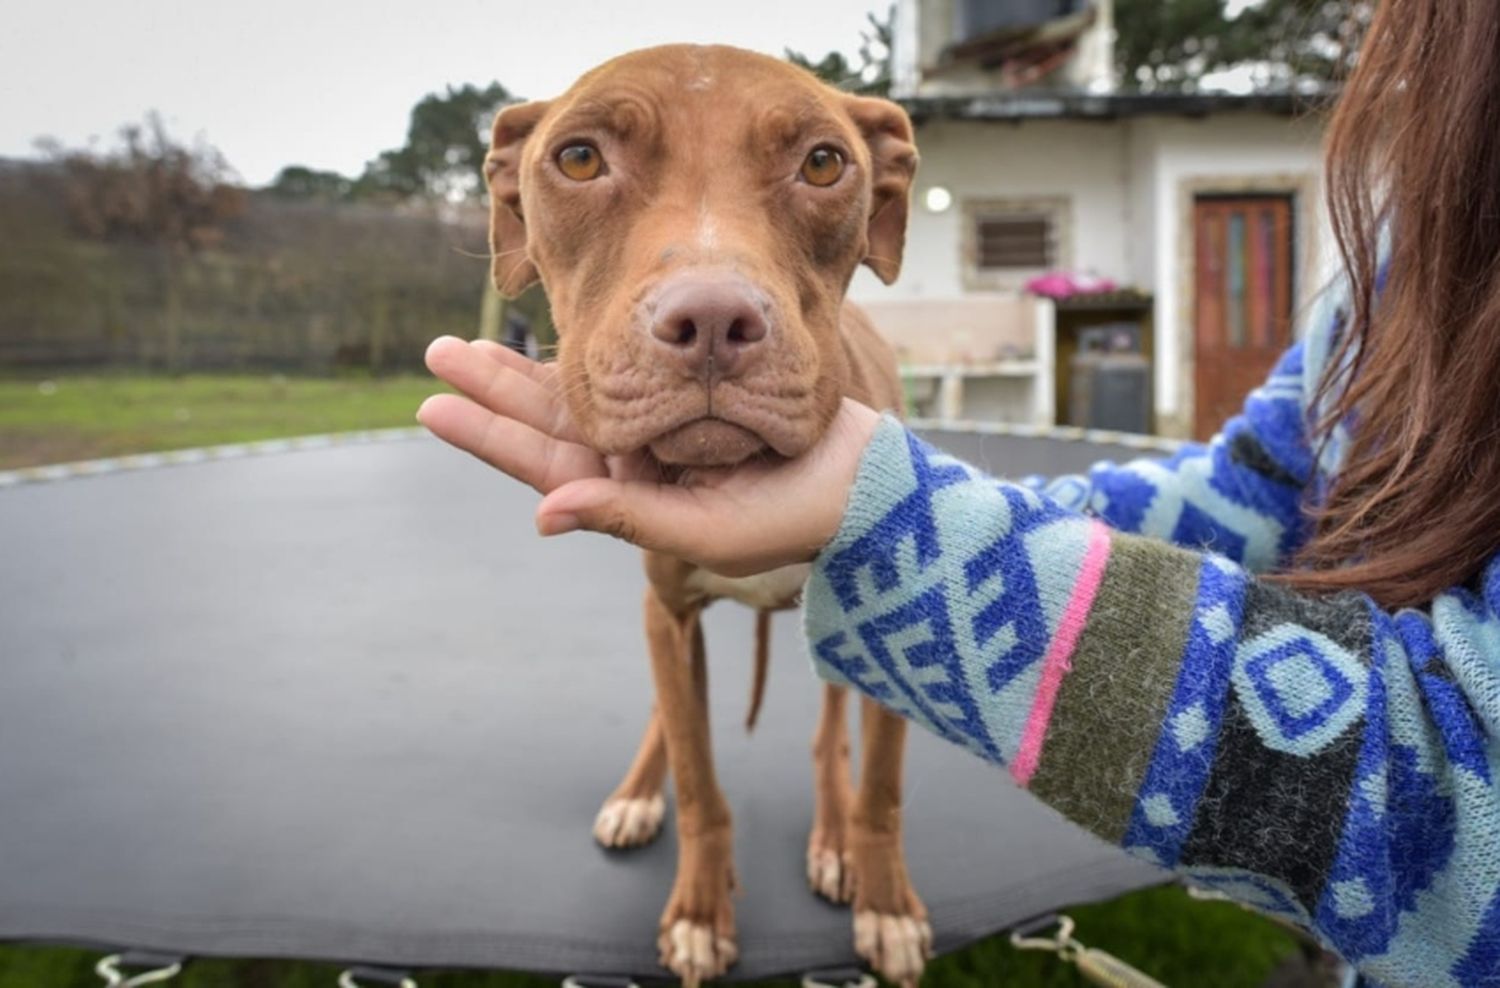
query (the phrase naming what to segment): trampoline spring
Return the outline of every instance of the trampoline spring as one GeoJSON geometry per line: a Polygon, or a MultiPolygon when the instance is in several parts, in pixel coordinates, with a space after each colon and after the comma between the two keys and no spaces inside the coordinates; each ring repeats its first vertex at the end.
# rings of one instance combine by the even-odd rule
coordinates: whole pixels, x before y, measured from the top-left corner
{"type": "Polygon", "coordinates": [[[1075,926],[1074,921],[1066,915],[1049,915],[1014,928],[1010,937],[1013,948],[1020,950],[1039,950],[1054,953],[1065,963],[1073,964],[1088,982],[1101,988],[1164,988],[1161,983],[1105,951],[1087,947],[1072,937],[1075,926]],[[1053,927],[1057,931],[1050,937],[1036,935],[1053,927]]]}
{"type": "Polygon", "coordinates": [[[1079,951],[1073,959],[1075,965],[1086,980],[1103,988],[1163,988],[1161,984],[1123,961],[1104,951],[1080,946],[1079,951]]]}
{"type": "Polygon", "coordinates": [[[337,982],[338,988],[366,988],[367,985],[376,984],[392,986],[396,988],[417,988],[417,982],[406,972],[373,967],[352,967],[341,972],[337,982]]]}
{"type": "Polygon", "coordinates": [[[106,988],[138,988],[142,986],[164,983],[183,971],[184,961],[181,956],[128,952],[108,955],[100,960],[94,967],[95,974],[102,979],[106,988]],[[143,969],[134,974],[128,974],[120,968],[143,969]]]}

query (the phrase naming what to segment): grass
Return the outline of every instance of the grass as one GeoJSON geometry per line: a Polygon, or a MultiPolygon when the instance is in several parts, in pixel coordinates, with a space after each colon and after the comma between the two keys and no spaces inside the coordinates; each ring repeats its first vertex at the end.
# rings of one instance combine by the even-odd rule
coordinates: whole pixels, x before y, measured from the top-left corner
{"type": "MultiPolygon", "coordinates": [[[[112,375],[0,380],[0,469],[87,458],[307,434],[411,425],[418,402],[436,389],[429,377],[306,379],[275,376],[188,376],[176,378],[112,375]]],[[[1191,901],[1180,889],[1168,887],[1138,893],[1107,903],[1068,910],[1078,923],[1077,938],[1090,946],[1109,951],[1172,987],[1256,988],[1299,951],[1295,939],[1280,928],[1228,904],[1191,901]]],[[[924,981],[926,988],[1069,988],[1086,984],[1074,969],[1047,955],[1017,952],[998,936],[936,961],[924,981]]],[[[338,968],[300,962],[197,960],[172,984],[190,988],[320,988],[333,984],[338,968]]],[[[0,948],[0,988],[90,988],[100,983],[91,970],[101,953],[73,948],[15,946],[0,948]]],[[[422,988],[541,988],[558,984],[555,979],[500,973],[432,973],[421,977],[422,988]]]]}
{"type": "Polygon", "coordinates": [[[390,377],[291,378],[279,375],[259,375],[158,377],[111,375],[0,380],[0,469],[152,451],[320,433],[415,425],[414,414],[421,399],[439,389],[433,378],[414,374],[390,377]]]}

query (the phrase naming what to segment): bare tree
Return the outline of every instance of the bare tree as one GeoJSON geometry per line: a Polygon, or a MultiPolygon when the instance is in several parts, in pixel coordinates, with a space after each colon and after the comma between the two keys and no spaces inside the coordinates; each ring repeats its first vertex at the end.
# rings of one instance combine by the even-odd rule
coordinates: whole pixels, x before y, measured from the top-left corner
{"type": "Polygon", "coordinates": [[[181,268],[184,257],[221,243],[226,224],[243,214],[247,197],[221,153],[201,141],[189,147],[170,137],[158,115],[152,112],[144,124],[122,127],[120,147],[109,151],[69,150],[53,145],[47,148],[58,163],[64,203],[70,224],[82,236],[112,242],[134,242],[157,249],[164,288],[163,338],[166,364],[173,372],[181,368],[181,268]]]}

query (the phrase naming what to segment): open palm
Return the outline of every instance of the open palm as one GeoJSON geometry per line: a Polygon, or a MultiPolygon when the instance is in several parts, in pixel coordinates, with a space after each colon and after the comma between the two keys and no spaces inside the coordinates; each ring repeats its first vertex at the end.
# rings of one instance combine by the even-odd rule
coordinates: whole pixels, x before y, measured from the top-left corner
{"type": "Polygon", "coordinates": [[[606,458],[590,447],[569,416],[555,366],[536,362],[495,343],[442,337],[428,347],[428,369],[462,393],[430,396],[418,411],[418,420],[439,437],[543,493],[536,515],[537,531],[546,536],[582,529],[603,532],[647,548],[667,552],[731,577],[810,560],[836,533],[862,454],[878,424],[879,414],[847,398],[817,446],[793,461],[756,459],[734,468],[690,471],[676,483],[663,483],[642,455],[606,458]]]}

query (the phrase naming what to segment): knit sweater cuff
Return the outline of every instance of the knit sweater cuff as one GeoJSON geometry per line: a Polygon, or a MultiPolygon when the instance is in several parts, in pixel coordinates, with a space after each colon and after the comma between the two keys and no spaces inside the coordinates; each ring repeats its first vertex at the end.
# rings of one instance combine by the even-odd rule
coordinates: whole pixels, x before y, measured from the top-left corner
{"type": "Polygon", "coordinates": [[[861,459],[838,532],[820,554],[820,559],[827,559],[844,551],[874,526],[889,510],[912,492],[916,482],[908,461],[909,454],[906,429],[902,422],[887,412],[881,416],[881,420],[861,459]]]}
{"type": "Polygon", "coordinates": [[[815,564],[805,595],[805,628],[816,671],[827,680],[854,687],[987,760],[1009,766],[1016,780],[1027,785],[1036,772],[1058,694],[1101,584],[1110,552],[1110,539],[1102,524],[1066,510],[1032,490],[996,480],[931,447],[889,417],[880,426],[863,458],[840,531],[815,564]]]}

